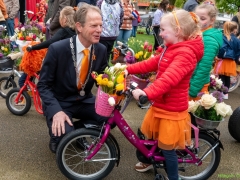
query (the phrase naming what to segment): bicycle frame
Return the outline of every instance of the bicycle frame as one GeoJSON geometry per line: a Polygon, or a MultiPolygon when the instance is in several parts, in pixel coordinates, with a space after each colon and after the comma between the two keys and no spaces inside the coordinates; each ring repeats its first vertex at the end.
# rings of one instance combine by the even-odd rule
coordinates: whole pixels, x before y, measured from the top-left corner
{"type": "MultiPolygon", "coordinates": [[[[37,89],[36,84],[32,82],[30,78],[32,77],[28,75],[27,76],[27,77],[24,83],[24,85],[20,90],[15,100],[16,105],[19,101],[19,99],[20,99],[23,92],[24,91],[29,87],[31,90],[33,98],[34,105],[36,110],[39,114],[43,114],[42,107],[42,105],[39,93],[37,89]]],[[[39,74],[38,76],[35,72],[34,74],[34,78],[35,76],[39,81],[39,74]]]]}
{"type": "MultiPolygon", "coordinates": [[[[100,149],[108,137],[111,129],[111,125],[115,123],[118,127],[122,133],[132,145],[138,149],[145,157],[149,158],[153,158],[153,160],[157,162],[161,161],[165,161],[165,158],[158,153],[156,153],[156,149],[158,148],[158,144],[157,140],[143,140],[138,137],[132,130],[131,128],[121,114],[117,105],[114,110],[112,115],[104,126],[103,131],[103,133],[100,140],[95,147],[95,149],[93,149],[94,145],[91,145],[88,149],[88,151],[94,150],[84,159],[87,161],[91,160],[91,159],[100,149]],[[148,148],[144,145],[152,145],[151,149],[146,149],[148,148]]],[[[181,163],[190,163],[198,165],[201,165],[202,161],[215,147],[209,150],[201,159],[197,158],[193,152],[191,152],[186,146],[185,151],[192,157],[191,161],[190,159],[180,159],[179,157],[178,162],[181,163]]],[[[193,125],[190,126],[194,129],[195,137],[195,148],[198,148],[198,137],[199,129],[193,125]]],[[[218,144],[217,142],[216,147],[218,144]]]]}

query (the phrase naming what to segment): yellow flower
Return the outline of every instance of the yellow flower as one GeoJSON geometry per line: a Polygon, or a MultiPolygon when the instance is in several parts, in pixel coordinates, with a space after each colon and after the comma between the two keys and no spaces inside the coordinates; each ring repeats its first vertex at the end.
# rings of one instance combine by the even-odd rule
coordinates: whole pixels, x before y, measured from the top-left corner
{"type": "Polygon", "coordinates": [[[120,83],[118,84],[123,83],[124,79],[124,74],[123,76],[122,74],[118,76],[117,79],[117,83],[120,83]]]}
{"type": "Polygon", "coordinates": [[[96,80],[98,85],[102,85],[102,84],[101,81],[102,83],[102,78],[98,76],[97,76],[96,80]]]}
{"type": "Polygon", "coordinates": [[[107,87],[108,86],[110,88],[114,86],[114,83],[112,81],[108,81],[107,87]]]}
{"type": "Polygon", "coordinates": [[[108,80],[109,79],[106,78],[102,79],[102,85],[108,85],[108,80]]]}
{"type": "Polygon", "coordinates": [[[143,55],[143,51],[139,51],[141,52],[138,52],[139,56],[142,56],[143,55]]]}
{"type": "Polygon", "coordinates": [[[148,53],[147,51],[144,55],[144,59],[146,59],[148,54],[148,53]]]}
{"type": "Polygon", "coordinates": [[[135,55],[136,60],[137,59],[139,59],[139,54],[137,52],[135,55]]]}
{"type": "Polygon", "coordinates": [[[124,88],[124,84],[122,82],[121,84],[117,84],[116,86],[116,90],[119,91],[123,90],[124,88]]]}
{"type": "Polygon", "coordinates": [[[7,52],[8,50],[8,48],[4,48],[4,51],[7,52]]]}

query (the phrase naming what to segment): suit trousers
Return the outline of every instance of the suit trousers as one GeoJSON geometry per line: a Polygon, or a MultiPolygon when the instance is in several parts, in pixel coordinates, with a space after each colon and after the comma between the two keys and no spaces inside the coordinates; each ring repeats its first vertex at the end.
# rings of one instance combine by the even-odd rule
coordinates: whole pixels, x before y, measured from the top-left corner
{"type": "MultiPolygon", "coordinates": [[[[88,120],[97,122],[95,123],[97,124],[101,124],[108,119],[108,118],[98,115],[95,111],[95,104],[93,103],[84,103],[80,102],[72,103],[66,102],[62,103],[62,101],[60,104],[62,108],[62,111],[66,113],[72,122],[73,122],[72,118],[83,120],[88,120]]],[[[58,144],[63,137],[66,134],[76,129],[75,128],[74,126],[70,126],[65,120],[65,134],[61,135],[62,136],[54,136],[52,132],[52,118],[48,118],[47,116],[47,125],[49,129],[50,141],[52,143],[56,143],[58,144]]]]}

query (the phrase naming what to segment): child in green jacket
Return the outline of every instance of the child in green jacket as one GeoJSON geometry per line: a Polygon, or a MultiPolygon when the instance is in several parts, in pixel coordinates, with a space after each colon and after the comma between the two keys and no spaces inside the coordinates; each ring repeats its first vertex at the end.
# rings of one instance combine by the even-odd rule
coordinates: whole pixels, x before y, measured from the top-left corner
{"type": "Polygon", "coordinates": [[[219,48],[222,46],[223,36],[221,31],[214,28],[213,27],[217,14],[217,9],[214,4],[204,3],[196,7],[195,13],[199,16],[201,29],[203,33],[204,50],[204,54],[202,58],[198,63],[190,81],[189,98],[191,100],[197,100],[198,98],[197,96],[199,92],[207,92],[210,80],[210,73],[215,56],[219,53],[219,48]]]}

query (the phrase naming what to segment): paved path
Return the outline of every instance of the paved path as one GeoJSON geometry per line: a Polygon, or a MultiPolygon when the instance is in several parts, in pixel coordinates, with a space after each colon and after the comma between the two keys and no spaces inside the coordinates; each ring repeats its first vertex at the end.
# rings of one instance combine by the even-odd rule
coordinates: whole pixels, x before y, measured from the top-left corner
{"type": "MultiPolygon", "coordinates": [[[[21,117],[12,115],[8,110],[5,104],[5,99],[0,98],[0,138],[1,136],[0,145],[0,180],[64,180],[66,179],[61,173],[57,167],[54,154],[52,154],[48,148],[49,137],[48,136],[48,130],[45,122],[45,118],[41,115],[37,114],[33,106],[27,114],[21,117]]],[[[221,131],[221,140],[225,149],[222,151],[222,157],[220,165],[216,172],[209,180],[224,179],[219,177],[224,175],[233,180],[240,179],[240,167],[239,162],[240,158],[240,143],[237,143],[230,135],[227,128],[228,120],[226,120],[218,126],[221,131]]],[[[131,180],[154,180],[153,170],[146,173],[138,173],[133,168],[138,159],[135,156],[135,148],[132,147],[130,143],[126,141],[124,137],[116,127],[113,132],[113,133],[119,143],[121,151],[121,158],[119,167],[115,167],[109,176],[104,179],[107,180],[124,180],[122,179],[131,180]]],[[[130,125],[136,132],[137,129],[141,123],[146,110],[138,109],[133,101],[124,114],[130,125]]],[[[240,105],[240,87],[234,92],[229,95],[229,100],[225,101],[234,109],[240,105]]]]}

